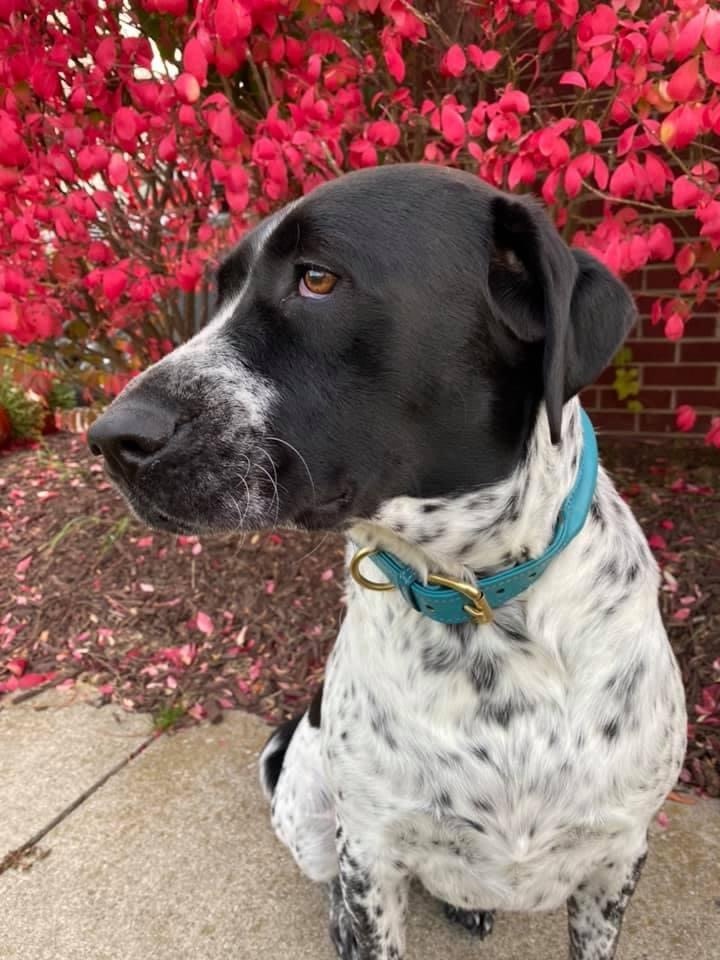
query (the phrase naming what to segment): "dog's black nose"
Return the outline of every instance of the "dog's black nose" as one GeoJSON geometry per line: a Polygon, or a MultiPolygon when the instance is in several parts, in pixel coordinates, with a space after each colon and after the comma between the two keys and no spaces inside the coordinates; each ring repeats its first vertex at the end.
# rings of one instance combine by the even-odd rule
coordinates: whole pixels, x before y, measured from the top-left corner
{"type": "Polygon", "coordinates": [[[134,398],[120,401],[93,423],[88,434],[88,444],[95,455],[103,454],[110,468],[120,473],[127,481],[131,480],[140,466],[165,446],[176,429],[177,417],[172,411],[160,405],[142,403],[134,398]]]}

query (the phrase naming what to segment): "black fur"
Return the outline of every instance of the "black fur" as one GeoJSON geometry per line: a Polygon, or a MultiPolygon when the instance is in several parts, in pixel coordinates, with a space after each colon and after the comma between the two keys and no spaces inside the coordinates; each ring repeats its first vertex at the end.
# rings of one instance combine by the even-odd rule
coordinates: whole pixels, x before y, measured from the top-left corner
{"type": "Polygon", "coordinates": [[[263,763],[265,783],[273,794],[281,773],[284,759],[288,746],[303,716],[302,714],[287,721],[275,730],[266,745],[273,743],[273,750],[265,756],[263,763]]]}

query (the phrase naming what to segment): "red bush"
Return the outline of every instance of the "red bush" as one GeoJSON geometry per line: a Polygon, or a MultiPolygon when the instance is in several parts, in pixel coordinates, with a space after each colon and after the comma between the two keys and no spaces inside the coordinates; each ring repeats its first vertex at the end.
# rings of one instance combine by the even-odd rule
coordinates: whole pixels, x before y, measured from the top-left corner
{"type": "MultiPolygon", "coordinates": [[[[720,10],[696,0],[597,3],[574,0],[504,0],[464,3],[393,0],[161,0],[54,3],[43,0],[0,0],[0,333],[22,343],[46,339],[71,362],[110,357],[116,390],[141,362],[161,355],[192,332],[192,296],[178,300],[178,288],[191,295],[203,279],[207,262],[268,211],[347,169],[413,159],[465,167],[500,187],[541,193],[569,240],[593,251],[618,273],[628,274],[652,261],[673,261],[678,295],[655,303],[652,317],[670,339],[682,337],[696,306],[720,294],[720,10]]],[[[706,439],[720,446],[720,420],[716,419],[706,439]]],[[[683,405],[678,423],[689,424],[691,415],[683,405]]]]}

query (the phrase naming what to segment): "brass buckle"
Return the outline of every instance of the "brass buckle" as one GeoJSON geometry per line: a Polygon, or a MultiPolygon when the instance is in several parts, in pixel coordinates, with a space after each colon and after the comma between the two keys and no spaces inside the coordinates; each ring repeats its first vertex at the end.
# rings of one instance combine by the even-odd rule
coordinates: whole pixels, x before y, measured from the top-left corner
{"type": "Polygon", "coordinates": [[[473,585],[436,574],[429,574],[427,579],[429,584],[447,587],[454,590],[467,598],[471,601],[471,605],[464,605],[463,610],[467,613],[474,624],[487,624],[492,623],[494,618],[492,609],[488,603],[483,592],[473,585]]]}
{"type": "MultiPolygon", "coordinates": [[[[462,608],[468,615],[474,624],[490,624],[494,619],[492,609],[488,603],[483,592],[473,585],[437,574],[429,574],[427,580],[429,584],[446,587],[454,590],[472,602],[462,608]]],[[[389,582],[379,582],[370,580],[363,575],[359,569],[361,561],[377,552],[376,548],[366,547],[357,551],[350,563],[350,573],[357,583],[367,589],[375,591],[389,591],[395,589],[395,585],[389,582]]]]}
{"type": "Polygon", "coordinates": [[[387,591],[395,589],[395,585],[389,582],[378,582],[367,579],[360,571],[359,566],[363,559],[372,555],[378,551],[375,548],[367,547],[357,551],[350,563],[350,573],[357,583],[367,589],[375,591],[387,591]]]}

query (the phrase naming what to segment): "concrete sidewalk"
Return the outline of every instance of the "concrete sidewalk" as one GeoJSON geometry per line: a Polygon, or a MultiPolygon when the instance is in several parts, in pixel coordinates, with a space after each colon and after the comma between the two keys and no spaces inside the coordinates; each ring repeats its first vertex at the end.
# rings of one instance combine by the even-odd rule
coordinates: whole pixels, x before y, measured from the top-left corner
{"type": "MultiPolygon", "coordinates": [[[[0,875],[0,956],[5,960],[297,960],[334,960],[327,938],[324,894],[303,879],[270,832],[266,807],[257,784],[255,761],[267,731],[255,718],[233,713],[219,727],[203,727],[153,741],[43,837],[34,853],[0,875]]],[[[53,694],[0,710],[0,859],[27,840],[147,740],[152,733],[147,718],[129,716],[109,707],[100,709],[53,694]]],[[[720,804],[708,800],[693,806],[668,804],[669,830],[654,829],[649,864],[627,917],[618,960],[717,960],[720,937],[720,804]]],[[[482,945],[446,923],[435,903],[417,893],[412,904],[408,956],[414,960],[470,960],[484,954],[494,960],[556,960],[567,955],[564,915],[500,915],[491,939],[482,945]]]]}

